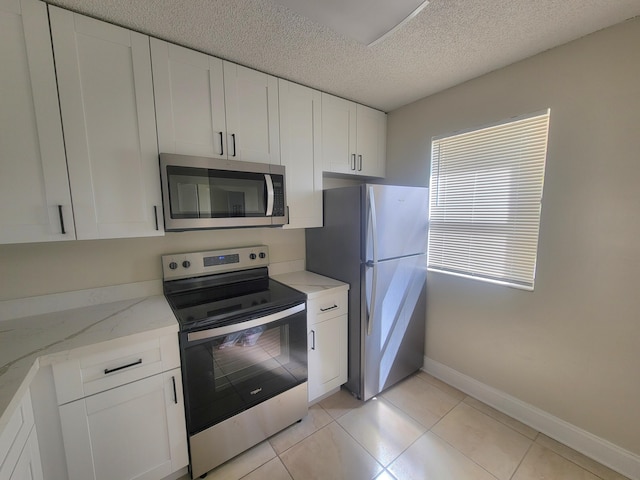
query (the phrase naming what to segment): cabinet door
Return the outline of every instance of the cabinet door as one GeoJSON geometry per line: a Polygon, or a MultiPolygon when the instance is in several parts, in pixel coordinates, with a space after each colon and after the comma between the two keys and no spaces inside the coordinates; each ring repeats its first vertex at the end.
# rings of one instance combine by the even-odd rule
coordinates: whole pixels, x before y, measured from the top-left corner
{"type": "Polygon", "coordinates": [[[35,427],[32,428],[26,443],[22,451],[15,467],[12,473],[9,477],[9,480],[43,480],[43,473],[40,456],[37,436],[35,427]]]}
{"type": "Polygon", "coordinates": [[[356,173],[356,104],[340,98],[323,93],[322,98],[322,150],[324,170],[337,173],[356,173]]]}
{"type": "Polygon", "coordinates": [[[37,242],[75,239],[75,235],[56,85],[55,75],[46,7],[44,3],[33,0],[0,0],[0,92],[0,234],[0,243],[37,242]]]}
{"type": "Polygon", "coordinates": [[[159,153],[170,153],[225,158],[227,153],[223,72],[222,60],[153,38],[151,44],[155,104],[158,130],[159,153]]]}
{"type": "Polygon", "coordinates": [[[357,105],[357,164],[356,169],[358,174],[367,176],[384,177],[385,173],[386,145],[386,113],[361,105],[357,105]]]}
{"type": "Polygon", "coordinates": [[[278,98],[278,89],[277,78],[230,62],[223,61],[228,153],[228,158],[245,161],[276,164],[280,164],[280,152],[278,98]]]}
{"type": "Polygon", "coordinates": [[[49,7],[67,157],[78,239],[109,238],[163,235],[159,171],[149,41],[147,36],[54,7],[49,7]]]}
{"type": "Polygon", "coordinates": [[[347,381],[347,315],[342,315],[309,326],[309,334],[308,343],[309,347],[308,368],[309,402],[338,387],[347,381]]]}
{"type": "Polygon", "coordinates": [[[155,479],[162,478],[186,466],[188,462],[186,442],[186,433],[180,369],[170,371],[141,380],[89,397],[60,406],[61,423],[68,471],[70,480],[96,480],[155,479]]]}
{"type": "Polygon", "coordinates": [[[281,146],[281,163],[286,169],[286,184],[289,213],[289,224],[284,228],[305,228],[322,226],[322,179],[321,136],[321,92],[280,79],[279,88],[281,146]]]}

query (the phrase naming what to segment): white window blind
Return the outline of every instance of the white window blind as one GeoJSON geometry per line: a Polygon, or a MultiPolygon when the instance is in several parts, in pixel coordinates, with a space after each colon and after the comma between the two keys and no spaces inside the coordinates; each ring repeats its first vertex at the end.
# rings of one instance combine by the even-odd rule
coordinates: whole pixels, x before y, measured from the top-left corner
{"type": "Polygon", "coordinates": [[[549,110],[477,130],[441,137],[433,137],[432,146],[430,189],[430,219],[428,253],[428,269],[533,290],[534,283],[549,121],[549,110]]]}

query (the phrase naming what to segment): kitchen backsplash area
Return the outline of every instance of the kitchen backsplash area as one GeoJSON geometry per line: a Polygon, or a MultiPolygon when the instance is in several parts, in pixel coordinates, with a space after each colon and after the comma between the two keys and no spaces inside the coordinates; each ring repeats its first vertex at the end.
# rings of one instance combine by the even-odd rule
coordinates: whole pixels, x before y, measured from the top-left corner
{"type": "Polygon", "coordinates": [[[248,246],[260,244],[268,245],[272,264],[288,264],[295,261],[303,266],[305,257],[305,229],[251,228],[187,232],[167,233],[164,237],[96,240],[30,244],[0,245],[0,301],[78,290],[153,280],[160,280],[162,276],[160,258],[163,254],[224,248],[231,246],[248,246]]]}

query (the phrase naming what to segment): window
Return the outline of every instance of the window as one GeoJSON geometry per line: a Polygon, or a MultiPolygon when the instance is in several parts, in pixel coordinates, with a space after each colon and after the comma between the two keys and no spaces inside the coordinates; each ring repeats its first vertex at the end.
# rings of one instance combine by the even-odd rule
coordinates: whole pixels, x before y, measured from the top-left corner
{"type": "Polygon", "coordinates": [[[534,285],[549,119],[549,110],[543,112],[516,118],[499,124],[471,131],[433,138],[431,159],[428,264],[429,270],[532,290],[534,285]]]}

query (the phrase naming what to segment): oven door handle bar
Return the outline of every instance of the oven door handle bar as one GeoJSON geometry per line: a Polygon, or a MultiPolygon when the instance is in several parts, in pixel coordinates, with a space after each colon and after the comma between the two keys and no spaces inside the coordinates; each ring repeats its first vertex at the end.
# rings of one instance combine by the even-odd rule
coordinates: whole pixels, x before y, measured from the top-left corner
{"type": "Polygon", "coordinates": [[[187,339],[189,342],[207,339],[230,334],[270,323],[285,318],[294,314],[305,310],[305,302],[282,311],[248,321],[225,326],[195,332],[187,333],[187,339]]]}

